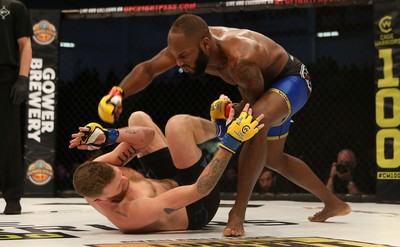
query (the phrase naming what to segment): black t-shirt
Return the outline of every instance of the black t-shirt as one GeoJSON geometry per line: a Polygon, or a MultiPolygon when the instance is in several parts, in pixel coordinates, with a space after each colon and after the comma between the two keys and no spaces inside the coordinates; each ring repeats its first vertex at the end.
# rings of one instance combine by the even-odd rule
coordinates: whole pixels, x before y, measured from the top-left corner
{"type": "Polygon", "coordinates": [[[29,37],[33,35],[32,25],[29,13],[25,5],[19,1],[15,0],[0,0],[0,66],[8,66],[19,67],[19,49],[18,44],[16,40],[22,37],[29,37]]]}

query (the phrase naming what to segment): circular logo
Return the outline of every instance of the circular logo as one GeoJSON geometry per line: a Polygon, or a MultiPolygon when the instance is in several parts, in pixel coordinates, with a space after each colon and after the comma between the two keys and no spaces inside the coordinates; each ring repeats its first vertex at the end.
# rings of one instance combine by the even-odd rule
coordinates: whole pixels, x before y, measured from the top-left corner
{"type": "Polygon", "coordinates": [[[251,128],[247,125],[245,125],[244,127],[243,125],[242,131],[245,135],[250,129],[251,128]]]}
{"type": "Polygon", "coordinates": [[[379,22],[379,27],[381,31],[381,32],[386,33],[387,33],[391,31],[392,31],[391,25],[392,23],[392,17],[390,16],[385,16],[381,18],[379,22]]]}
{"type": "Polygon", "coordinates": [[[54,41],[57,35],[57,32],[55,26],[46,20],[42,20],[34,25],[33,26],[33,30],[34,34],[33,39],[40,45],[47,45],[54,41]]]}
{"type": "Polygon", "coordinates": [[[53,177],[54,174],[52,166],[47,163],[43,160],[38,160],[33,163],[33,164],[29,165],[27,172],[27,177],[33,184],[38,185],[44,185],[48,183],[53,177]]]}

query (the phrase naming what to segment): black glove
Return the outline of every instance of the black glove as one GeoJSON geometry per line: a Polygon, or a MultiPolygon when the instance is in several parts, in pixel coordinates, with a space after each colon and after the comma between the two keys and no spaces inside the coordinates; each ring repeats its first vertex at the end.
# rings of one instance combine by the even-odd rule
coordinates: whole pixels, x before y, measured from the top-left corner
{"type": "Polygon", "coordinates": [[[18,105],[22,103],[27,97],[29,93],[29,79],[25,76],[20,75],[14,85],[11,90],[10,97],[12,100],[14,105],[18,105]]]}

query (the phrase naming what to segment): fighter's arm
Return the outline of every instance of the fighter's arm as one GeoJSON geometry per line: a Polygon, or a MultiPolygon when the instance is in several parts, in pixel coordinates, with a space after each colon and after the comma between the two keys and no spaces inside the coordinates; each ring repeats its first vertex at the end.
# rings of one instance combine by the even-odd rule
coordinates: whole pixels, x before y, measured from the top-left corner
{"type": "Polygon", "coordinates": [[[176,65],[175,59],[165,48],[152,58],[139,64],[133,68],[131,72],[123,79],[119,85],[124,91],[124,96],[127,97],[136,93],[142,90],[148,86],[152,81],[155,77],[176,65]]]}
{"type": "Polygon", "coordinates": [[[122,99],[134,94],[144,89],[152,82],[155,77],[173,67],[176,63],[175,58],[165,48],[152,58],[137,65],[132,70],[121,82],[118,86],[114,86],[107,95],[102,98],[98,106],[98,113],[101,119],[106,122],[112,124],[118,119],[122,111],[122,99]]]}
{"type": "Polygon", "coordinates": [[[151,128],[139,126],[134,126],[130,127],[119,129],[119,136],[117,140],[120,144],[114,149],[110,152],[100,156],[93,161],[99,161],[107,163],[112,165],[119,166],[123,166],[135,157],[141,150],[145,148],[153,141],[155,134],[155,130],[151,128]]]}
{"type": "Polygon", "coordinates": [[[264,92],[264,80],[260,66],[259,56],[262,52],[262,46],[249,42],[242,44],[247,49],[240,49],[239,55],[238,53],[235,59],[231,66],[231,74],[234,81],[237,85],[242,98],[242,102],[239,102],[238,109],[242,109],[246,103],[254,104],[257,100],[264,92]]]}
{"type": "Polygon", "coordinates": [[[83,127],[79,127],[79,132],[72,134],[72,139],[70,142],[69,148],[77,147],[77,148],[82,150],[93,149],[97,149],[103,146],[110,145],[114,143],[119,143],[119,145],[112,151],[96,158],[95,161],[99,161],[118,166],[124,165],[137,155],[138,152],[148,146],[153,141],[155,134],[155,130],[152,128],[140,126],[133,126],[117,129],[105,129],[99,126],[96,131],[90,130],[87,126],[83,127]],[[110,141],[110,138],[116,139],[110,141]]]}

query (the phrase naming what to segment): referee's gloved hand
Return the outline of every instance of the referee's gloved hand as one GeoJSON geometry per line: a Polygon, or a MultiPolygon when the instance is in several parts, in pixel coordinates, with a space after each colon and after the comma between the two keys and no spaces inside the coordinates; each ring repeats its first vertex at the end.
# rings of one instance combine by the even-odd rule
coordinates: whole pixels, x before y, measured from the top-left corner
{"type": "Polygon", "coordinates": [[[18,105],[22,103],[27,97],[29,93],[29,79],[25,76],[20,75],[14,85],[11,90],[10,97],[11,98],[14,105],[18,105]]]}

